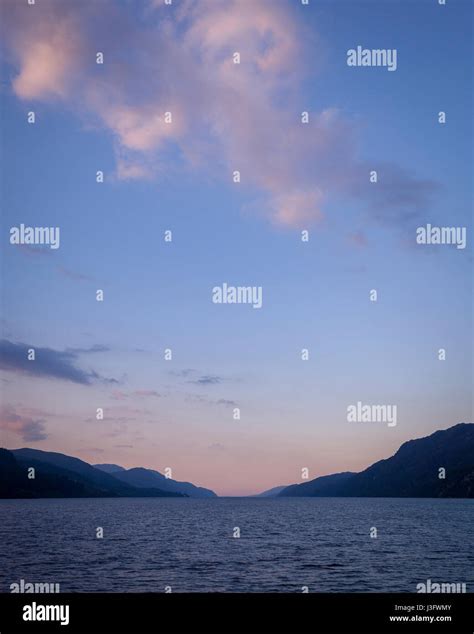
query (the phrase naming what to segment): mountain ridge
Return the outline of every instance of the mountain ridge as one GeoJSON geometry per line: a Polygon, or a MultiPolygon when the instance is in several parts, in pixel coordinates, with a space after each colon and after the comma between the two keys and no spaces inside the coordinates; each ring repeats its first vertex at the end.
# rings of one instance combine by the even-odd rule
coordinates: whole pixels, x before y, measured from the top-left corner
{"type": "MultiPolygon", "coordinates": [[[[474,423],[460,423],[447,429],[438,430],[427,436],[405,441],[392,456],[377,461],[358,473],[344,472],[322,476],[309,481],[282,487],[274,487],[252,497],[443,497],[474,498],[474,423]]],[[[64,454],[28,448],[10,450],[0,448],[0,498],[47,497],[185,497],[206,498],[217,497],[214,492],[189,482],[180,482],[166,477],[157,471],[140,467],[128,469],[112,463],[92,465],[78,458],[64,454]],[[36,476],[30,479],[27,471],[33,467],[36,476]]]]}
{"type": "Polygon", "coordinates": [[[438,430],[427,436],[404,442],[391,457],[377,461],[359,473],[346,472],[347,476],[335,482],[334,477],[345,474],[325,476],[304,483],[291,485],[279,493],[277,497],[315,497],[319,496],[356,497],[474,497],[474,423],[460,423],[444,430],[438,430]],[[323,484],[328,478],[332,479],[329,487],[323,484]],[[445,470],[445,478],[441,477],[441,469],[445,470]]]}
{"type": "MultiPolygon", "coordinates": [[[[141,467],[136,467],[129,469],[122,469],[112,472],[114,477],[123,482],[138,488],[157,487],[165,491],[176,492],[183,493],[190,497],[201,498],[217,497],[213,491],[193,484],[189,482],[183,482],[174,480],[165,476],[158,471],[141,467]]],[[[100,469],[100,466],[94,465],[100,469]]]]}
{"type": "Polygon", "coordinates": [[[56,452],[49,452],[28,448],[9,450],[2,448],[0,452],[0,498],[97,497],[172,497],[185,498],[189,497],[186,493],[161,489],[157,485],[136,487],[115,477],[109,473],[99,469],[80,459],[56,452]]]}

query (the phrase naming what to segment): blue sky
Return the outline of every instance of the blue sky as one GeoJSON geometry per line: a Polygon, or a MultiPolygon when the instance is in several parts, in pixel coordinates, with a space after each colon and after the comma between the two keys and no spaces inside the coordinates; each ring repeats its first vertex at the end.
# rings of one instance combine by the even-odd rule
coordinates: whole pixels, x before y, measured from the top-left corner
{"type": "Polygon", "coordinates": [[[76,455],[90,461],[173,469],[175,479],[194,481],[224,494],[248,494],[267,487],[298,481],[303,466],[314,476],[362,467],[393,452],[402,442],[472,418],[472,114],[472,5],[468,2],[312,2],[306,8],[295,2],[228,3],[176,2],[171,9],[158,2],[104,2],[99,12],[92,2],[66,6],[52,1],[20,9],[7,2],[3,10],[11,35],[5,42],[2,122],[4,319],[3,338],[17,345],[49,349],[28,373],[7,346],[2,370],[5,409],[2,427],[6,447],[32,446],[76,455]],[[60,226],[62,243],[59,250],[20,248],[9,243],[10,226],[60,226]],[[398,426],[347,423],[346,408],[356,402],[398,404],[398,426]],[[467,227],[467,247],[416,245],[416,227],[426,224],[467,227]],[[263,287],[263,307],[212,304],[211,289],[223,283],[263,287]],[[347,67],[346,51],[357,46],[398,50],[398,69],[347,67]],[[171,95],[178,122],[170,134],[151,120],[171,95]],[[61,375],[70,365],[98,377],[82,384],[61,375]],[[40,364],[57,362],[57,353],[75,349],[56,373],[40,364]],[[244,60],[238,74],[227,58],[238,47],[244,60]],[[105,49],[103,69],[83,60],[105,49]],[[207,21],[220,24],[227,39],[221,42],[207,21]],[[310,111],[310,123],[304,130],[299,119],[302,110],[310,111]],[[369,170],[377,169],[380,183],[368,184],[369,170]],[[242,183],[232,183],[232,170],[242,169],[242,183]],[[105,421],[94,419],[97,406],[105,408],[105,421]],[[95,170],[104,170],[105,183],[95,183],[95,170]],[[300,361],[301,348],[310,348],[310,361],[300,361]],[[37,123],[28,125],[25,114],[34,109],[37,123]],[[139,177],[124,177],[121,161],[139,177]],[[163,242],[164,230],[173,230],[173,243],[163,242]],[[438,124],[438,111],[447,111],[447,124],[438,124]],[[104,289],[105,302],[95,302],[96,289],[104,289]],[[162,358],[165,347],[173,349],[173,361],[162,358]],[[369,302],[369,290],[378,289],[378,302],[369,302]],[[447,349],[446,361],[438,361],[438,348],[447,349]],[[233,420],[233,407],[241,408],[241,420],[233,420]],[[310,241],[300,241],[303,229],[310,230],[310,241]],[[294,195],[302,206],[290,210],[294,195]],[[55,41],[53,51],[40,46],[55,41]]]}

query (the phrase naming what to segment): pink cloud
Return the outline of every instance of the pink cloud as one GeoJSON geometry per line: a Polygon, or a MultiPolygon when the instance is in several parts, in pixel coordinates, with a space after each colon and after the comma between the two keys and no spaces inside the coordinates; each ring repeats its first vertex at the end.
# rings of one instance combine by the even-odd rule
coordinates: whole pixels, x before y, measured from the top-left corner
{"type": "Polygon", "coordinates": [[[159,397],[160,395],[159,393],[154,390],[137,390],[131,393],[134,394],[132,395],[139,397],[159,397]]]}
{"type": "Polygon", "coordinates": [[[11,85],[19,99],[61,100],[85,120],[111,133],[116,153],[116,177],[120,180],[159,179],[179,155],[182,169],[201,170],[222,181],[238,170],[241,174],[240,192],[257,192],[261,209],[272,222],[286,226],[306,226],[321,219],[328,199],[336,192],[365,198],[382,218],[385,208],[398,202],[416,208],[430,191],[432,183],[421,183],[389,165],[377,191],[367,186],[368,167],[357,161],[352,124],[335,109],[311,113],[308,124],[301,123],[301,113],[308,108],[301,88],[305,68],[307,31],[289,4],[267,0],[184,0],[171,6],[152,0],[142,7],[148,20],[140,21],[130,7],[112,1],[59,3],[53,0],[42,0],[41,7],[8,6],[7,17],[10,53],[18,72],[11,85]],[[95,64],[95,51],[104,51],[104,65],[95,64]],[[240,53],[240,64],[234,64],[233,53],[240,53]],[[173,115],[167,123],[165,113],[173,115]]]}
{"type": "Polygon", "coordinates": [[[182,107],[178,104],[167,103],[160,106],[155,104],[142,107],[132,106],[113,106],[100,112],[108,127],[118,135],[121,144],[128,149],[143,152],[158,148],[169,139],[174,139],[182,133],[182,126],[183,116],[178,116],[182,107]],[[167,122],[165,118],[166,113],[170,113],[171,121],[167,122]]]}
{"type": "Polygon", "coordinates": [[[45,429],[45,420],[41,418],[33,418],[23,413],[19,413],[12,407],[6,404],[0,411],[0,429],[7,432],[10,432],[21,437],[22,440],[29,442],[36,442],[47,439],[48,436],[45,429]]]}
{"type": "Polygon", "coordinates": [[[83,40],[78,16],[71,12],[65,12],[64,8],[49,2],[41,3],[41,7],[24,3],[9,2],[4,8],[3,15],[5,19],[5,38],[10,49],[10,53],[19,71],[12,83],[13,90],[18,97],[24,100],[38,99],[67,98],[71,80],[83,52],[83,40]]]}
{"type": "Polygon", "coordinates": [[[128,398],[128,394],[125,393],[125,392],[117,390],[113,390],[111,395],[111,399],[116,400],[122,401],[128,398]]]}
{"type": "Polygon", "coordinates": [[[310,191],[305,191],[297,190],[291,193],[283,193],[275,197],[274,202],[274,212],[273,216],[276,222],[284,225],[295,226],[313,221],[322,218],[321,204],[323,197],[323,193],[319,190],[315,189],[310,191]]]}
{"type": "Polygon", "coordinates": [[[123,181],[132,180],[152,180],[154,176],[152,169],[138,162],[133,162],[121,157],[117,157],[117,168],[116,175],[118,179],[123,181]]]}

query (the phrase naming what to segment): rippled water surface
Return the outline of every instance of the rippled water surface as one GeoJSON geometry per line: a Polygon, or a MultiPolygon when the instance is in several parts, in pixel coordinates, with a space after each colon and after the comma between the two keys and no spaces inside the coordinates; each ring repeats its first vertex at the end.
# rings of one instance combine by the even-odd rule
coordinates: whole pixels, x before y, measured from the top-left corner
{"type": "Polygon", "coordinates": [[[315,592],[416,591],[416,584],[427,581],[466,583],[468,592],[474,592],[474,500],[301,498],[256,499],[251,498],[191,499],[123,499],[0,500],[0,591],[9,592],[11,583],[20,581],[59,583],[63,592],[84,591],[163,592],[168,585],[175,592],[191,591],[212,592],[301,592],[303,585],[315,592]],[[104,539],[96,539],[96,527],[104,527],[104,539]],[[371,527],[377,528],[377,539],[370,538],[371,527]],[[240,538],[232,537],[236,526],[240,529],[240,538]]]}

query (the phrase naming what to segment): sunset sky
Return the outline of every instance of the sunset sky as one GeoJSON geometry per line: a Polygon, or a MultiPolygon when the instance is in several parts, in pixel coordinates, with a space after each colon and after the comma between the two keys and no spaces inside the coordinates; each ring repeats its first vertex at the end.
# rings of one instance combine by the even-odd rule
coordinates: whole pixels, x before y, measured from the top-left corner
{"type": "Polygon", "coordinates": [[[60,451],[87,461],[173,470],[173,478],[209,487],[222,495],[244,495],[301,480],[301,468],[308,467],[311,478],[343,470],[358,470],[394,452],[402,442],[472,419],[472,83],[469,78],[472,49],[472,2],[460,0],[441,6],[435,0],[371,1],[228,0],[126,0],[2,1],[2,312],[0,445],[60,451]],[[398,425],[347,422],[347,407],[356,402],[398,405],[398,425]],[[427,225],[467,227],[467,247],[417,245],[416,227],[427,225]],[[358,46],[397,50],[398,70],[347,66],[347,51],[358,46]],[[213,304],[212,287],[224,284],[263,287],[263,306],[213,304]],[[60,247],[10,245],[10,228],[21,225],[60,228],[60,247]],[[301,361],[301,348],[309,349],[309,361],[301,361]],[[438,112],[446,111],[446,124],[438,123],[438,112]],[[104,183],[96,183],[96,171],[104,171],[104,183]],[[377,170],[378,183],[369,182],[370,171],[377,170]],[[36,360],[26,360],[29,348],[35,348],[36,360]],[[96,408],[104,408],[104,420],[96,420],[96,408]],[[104,291],[104,302],[95,301],[98,288],[104,291]],[[369,301],[372,288],[378,291],[378,302],[369,301]],[[446,361],[438,360],[438,349],[446,349],[446,361]],[[163,239],[166,230],[172,231],[172,243],[163,239]],[[242,182],[232,181],[237,169],[242,182]]]}

